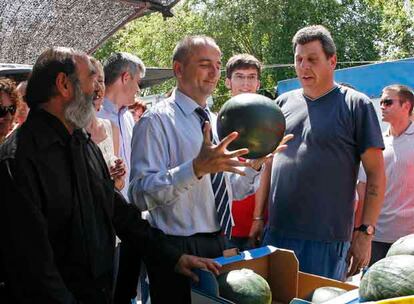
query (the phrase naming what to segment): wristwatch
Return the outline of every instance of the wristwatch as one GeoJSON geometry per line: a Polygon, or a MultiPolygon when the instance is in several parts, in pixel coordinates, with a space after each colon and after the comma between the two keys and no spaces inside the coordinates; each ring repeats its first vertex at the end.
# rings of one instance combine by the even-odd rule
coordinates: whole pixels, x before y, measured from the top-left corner
{"type": "Polygon", "coordinates": [[[354,231],[359,231],[363,232],[368,235],[375,235],[375,226],[371,225],[367,225],[363,224],[358,227],[354,228],[354,231]]]}

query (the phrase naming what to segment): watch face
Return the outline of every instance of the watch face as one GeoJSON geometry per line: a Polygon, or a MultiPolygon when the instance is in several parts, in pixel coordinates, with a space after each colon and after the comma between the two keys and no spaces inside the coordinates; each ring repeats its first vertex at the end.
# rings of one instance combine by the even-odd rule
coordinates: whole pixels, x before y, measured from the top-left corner
{"type": "Polygon", "coordinates": [[[372,225],[368,225],[366,229],[366,233],[369,235],[373,235],[375,232],[375,230],[373,226],[372,225]]]}

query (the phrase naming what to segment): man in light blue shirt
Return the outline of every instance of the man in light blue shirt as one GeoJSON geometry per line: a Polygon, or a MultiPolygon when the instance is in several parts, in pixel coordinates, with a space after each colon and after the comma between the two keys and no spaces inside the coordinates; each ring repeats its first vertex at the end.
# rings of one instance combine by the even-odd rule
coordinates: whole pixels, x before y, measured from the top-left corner
{"type": "Polygon", "coordinates": [[[105,82],[106,89],[104,102],[101,111],[98,112],[98,117],[108,119],[117,125],[120,131],[120,138],[118,155],[124,160],[126,167],[126,172],[125,185],[121,192],[126,199],[129,182],[131,149],[131,141],[134,124],[134,120],[132,115],[128,110],[128,105],[134,104],[134,97],[140,91],[139,84],[141,79],[145,74],[145,66],[141,59],[131,54],[130,53],[113,53],[104,64],[105,82]]]}
{"type": "MultiPolygon", "coordinates": [[[[240,199],[254,192],[259,182],[260,169],[265,159],[241,162],[236,157],[246,154],[248,150],[227,151],[227,145],[238,136],[235,131],[219,143],[216,131],[216,116],[207,108],[207,99],[215,89],[220,76],[221,60],[221,51],[213,39],[205,36],[191,36],[183,39],[175,48],[173,58],[173,68],[177,81],[177,87],[169,98],[155,105],[143,116],[134,128],[132,143],[131,169],[129,195],[130,200],[142,210],[148,210],[150,215],[148,219],[152,226],[158,228],[168,235],[171,245],[181,248],[186,252],[195,252],[204,257],[220,257],[225,247],[223,233],[228,233],[233,222],[230,213],[232,199],[240,199]],[[221,209],[224,205],[228,215],[221,209]]],[[[146,264],[150,280],[151,299],[156,303],[190,303],[190,282],[181,275],[176,275],[152,264],[146,264]],[[167,284],[175,293],[163,294],[156,291],[167,284]]]]}

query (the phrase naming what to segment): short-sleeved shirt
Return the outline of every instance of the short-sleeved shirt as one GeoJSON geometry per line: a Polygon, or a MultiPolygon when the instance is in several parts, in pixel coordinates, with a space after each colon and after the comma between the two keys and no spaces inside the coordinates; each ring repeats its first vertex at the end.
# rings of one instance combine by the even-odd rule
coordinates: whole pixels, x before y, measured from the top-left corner
{"type": "MultiPolygon", "coordinates": [[[[414,233],[414,124],[412,124],[398,137],[391,136],[388,130],[383,135],[385,147],[383,153],[384,157],[386,180],[387,182],[385,192],[384,203],[376,225],[376,233],[374,240],[379,242],[392,243],[403,236],[414,233]]],[[[361,182],[366,183],[366,174],[361,166],[358,178],[361,182]]]]}
{"type": "Polygon", "coordinates": [[[353,223],[355,187],[361,155],[370,147],[384,148],[379,123],[373,105],[367,96],[354,90],[336,85],[332,90],[315,100],[306,97],[300,89],[283,94],[276,100],[286,117],[286,134],[292,133],[295,137],[289,143],[285,151],[276,155],[273,162],[269,200],[269,224],[272,231],[281,237],[325,241],[350,241],[353,223]]]}

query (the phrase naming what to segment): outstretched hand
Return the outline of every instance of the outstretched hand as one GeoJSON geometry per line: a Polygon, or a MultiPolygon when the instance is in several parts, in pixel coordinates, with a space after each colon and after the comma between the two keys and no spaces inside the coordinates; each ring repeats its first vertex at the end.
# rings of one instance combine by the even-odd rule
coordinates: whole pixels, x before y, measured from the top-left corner
{"type": "Polygon", "coordinates": [[[287,147],[287,142],[291,140],[294,136],[293,134],[289,134],[284,136],[282,140],[279,144],[277,148],[271,153],[261,158],[249,160],[246,162],[250,165],[249,166],[256,170],[259,170],[263,164],[265,162],[269,159],[273,158],[273,156],[277,153],[284,151],[287,147]]]}
{"type": "Polygon", "coordinates": [[[196,268],[208,270],[217,276],[219,273],[219,269],[221,265],[211,259],[203,258],[196,256],[184,254],[180,258],[175,267],[175,271],[186,276],[191,278],[193,281],[198,282],[200,278],[191,270],[196,268]]]}
{"type": "Polygon", "coordinates": [[[227,148],[231,142],[235,140],[238,136],[238,132],[232,132],[219,143],[217,145],[213,144],[210,133],[211,127],[210,122],[205,122],[203,129],[203,142],[199,154],[193,161],[193,168],[196,175],[199,178],[206,174],[228,171],[242,175],[246,174],[237,167],[246,167],[248,164],[237,159],[237,157],[243,156],[249,152],[247,148],[232,151],[228,151],[227,148]]]}

